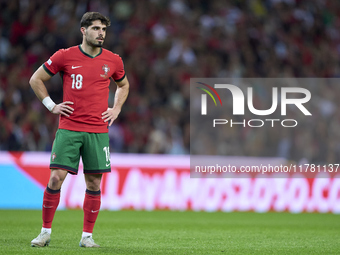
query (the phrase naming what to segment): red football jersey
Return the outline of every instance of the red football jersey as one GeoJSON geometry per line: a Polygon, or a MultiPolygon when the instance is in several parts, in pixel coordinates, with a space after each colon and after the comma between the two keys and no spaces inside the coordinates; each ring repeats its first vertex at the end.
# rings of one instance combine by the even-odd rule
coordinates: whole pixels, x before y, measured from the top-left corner
{"type": "Polygon", "coordinates": [[[47,61],[43,65],[46,72],[52,76],[59,72],[63,80],[63,101],[70,101],[75,104],[70,105],[74,110],[70,117],[60,115],[59,124],[59,128],[75,131],[79,131],[97,133],[104,133],[108,132],[108,123],[103,120],[101,114],[108,109],[108,102],[110,79],[111,76],[115,81],[120,81],[124,79],[125,73],[122,60],[118,55],[102,48],[99,54],[93,57],[84,52],[80,45],[66,49],[62,49],[58,51],[47,61]]]}

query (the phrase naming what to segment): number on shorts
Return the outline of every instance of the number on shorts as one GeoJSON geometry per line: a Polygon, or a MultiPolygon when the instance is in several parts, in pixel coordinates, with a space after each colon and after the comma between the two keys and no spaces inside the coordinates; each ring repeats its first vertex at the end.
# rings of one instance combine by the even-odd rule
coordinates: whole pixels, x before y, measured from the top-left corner
{"type": "Polygon", "coordinates": [[[110,153],[108,145],[107,147],[104,147],[103,150],[105,153],[106,157],[106,161],[109,162],[110,160],[110,153]]]}

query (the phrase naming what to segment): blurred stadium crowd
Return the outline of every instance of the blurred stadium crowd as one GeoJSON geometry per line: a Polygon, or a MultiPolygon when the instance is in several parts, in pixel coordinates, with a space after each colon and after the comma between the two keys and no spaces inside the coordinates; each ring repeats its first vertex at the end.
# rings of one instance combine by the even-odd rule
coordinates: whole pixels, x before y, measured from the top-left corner
{"type": "MultiPolygon", "coordinates": [[[[50,150],[57,126],[58,117],[48,113],[29,87],[28,81],[33,72],[57,50],[82,43],[78,22],[85,11],[98,11],[110,17],[112,24],[108,31],[104,47],[122,56],[131,86],[130,95],[119,118],[109,130],[112,152],[189,154],[190,126],[189,92],[190,77],[338,77],[340,73],[340,2],[328,0],[245,0],[209,0],[143,0],[133,1],[81,0],[72,1],[34,0],[0,1],[0,150],[50,150]]],[[[338,159],[340,150],[339,109],[335,91],[326,87],[320,102],[318,121],[308,134],[287,136],[276,133],[280,148],[269,148],[277,156],[291,157],[295,152],[299,153],[299,144],[311,149],[302,156],[310,160],[326,161],[338,159]],[[318,132],[322,132],[325,138],[319,139],[318,132]]],[[[254,133],[252,138],[235,134],[235,138],[256,140],[253,150],[243,150],[248,156],[264,156],[259,148],[266,147],[260,134],[254,133]]],[[[62,89],[60,77],[54,77],[47,87],[54,102],[62,102],[62,89]]],[[[112,104],[114,87],[109,98],[112,104]]],[[[229,146],[231,152],[234,146],[231,142],[229,146]]]]}

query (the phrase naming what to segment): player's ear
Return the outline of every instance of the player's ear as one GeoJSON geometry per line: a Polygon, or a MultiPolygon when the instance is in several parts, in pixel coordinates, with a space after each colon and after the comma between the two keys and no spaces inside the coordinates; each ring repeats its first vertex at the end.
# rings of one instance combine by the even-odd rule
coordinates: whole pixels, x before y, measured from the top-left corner
{"type": "Polygon", "coordinates": [[[85,27],[81,27],[80,30],[83,36],[84,35],[85,35],[86,28],[85,27]]]}

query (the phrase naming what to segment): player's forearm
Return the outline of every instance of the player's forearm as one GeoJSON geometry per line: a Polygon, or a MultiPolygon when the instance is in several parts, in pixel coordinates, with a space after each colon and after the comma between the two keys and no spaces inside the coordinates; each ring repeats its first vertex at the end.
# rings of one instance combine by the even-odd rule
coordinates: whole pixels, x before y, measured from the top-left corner
{"type": "Polygon", "coordinates": [[[50,79],[51,77],[43,68],[41,65],[32,76],[29,82],[30,85],[36,95],[40,101],[49,96],[45,85],[44,82],[50,79]]]}
{"type": "Polygon", "coordinates": [[[49,96],[45,85],[44,82],[50,79],[51,76],[42,68],[44,67],[40,67],[32,76],[29,82],[30,85],[32,89],[38,98],[44,105],[48,110],[52,112],[56,104],[53,101],[49,96]]]}
{"type": "Polygon", "coordinates": [[[32,76],[29,82],[30,85],[32,89],[40,101],[42,101],[44,98],[49,96],[48,92],[47,91],[46,87],[41,79],[38,79],[33,76],[32,76]]]}
{"type": "Polygon", "coordinates": [[[127,82],[122,86],[118,87],[115,94],[115,100],[113,108],[121,110],[122,107],[127,98],[129,91],[129,83],[127,82]]]}

